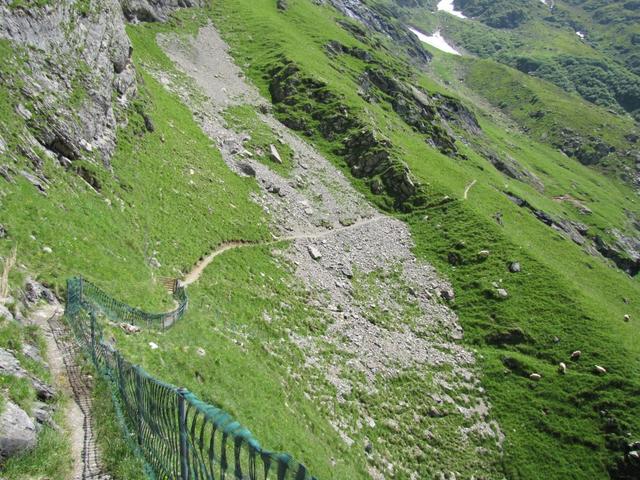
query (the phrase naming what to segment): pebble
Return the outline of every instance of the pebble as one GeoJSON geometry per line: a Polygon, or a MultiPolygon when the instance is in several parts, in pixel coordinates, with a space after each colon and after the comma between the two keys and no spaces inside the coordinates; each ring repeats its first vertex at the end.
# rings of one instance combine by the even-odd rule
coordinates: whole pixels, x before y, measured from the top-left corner
{"type": "Polygon", "coordinates": [[[308,247],[308,251],[310,255],[314,260],[318,260],[322,258],[322,255],[318,249],[313,245],[309,245],[308,247]]]}
{"type": "Polygon", "coordinates": [[[508,298],[508,293],[505,289],[499,288],[501,289],[497,289],[496,293],[499,298],[504,299],[508,298]]]}

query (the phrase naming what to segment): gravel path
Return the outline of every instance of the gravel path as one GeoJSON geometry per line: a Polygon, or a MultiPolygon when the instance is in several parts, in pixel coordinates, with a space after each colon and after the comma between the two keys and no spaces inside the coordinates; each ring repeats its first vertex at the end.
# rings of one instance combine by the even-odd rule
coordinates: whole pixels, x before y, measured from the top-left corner
{"type": "MultiPolygon", "coordinates": [[[[308,305],[329,319],[326,331],[321,336],[305,336],[290,332],[289,339],[306,353],[306,368],[319,372],[335,388],[337,405],[330,408],[336,417],[329,420],[348,445],[354,442],[349,438],[363,428],[361,418],[372,424],[384,419],[371,419],[364,406],[359,405],[355,419],[353,411],[341,412],[339,406],[354,388],[375,392],[385,387],[388,380],[407,371],[431,376],[430,391],[424,391],[425,403],[448,405],[456,412],[456,439],[448,438],[451,418],[432,429],[442,428],[442,447],[456,451],[483,453],[473,460],[481,472],[486,462],[494,462],[486,452],[491,442],[495,453],[500,450],[503,437],[498,425],[490,419],[490,408],[476,374],[474,355],[460,344],[463,333],[457,318],[446,302],[454,297],[451,286],[437,275],[431,266],[416,258],[412,251],[414,244],[407,226],[401,221],[380,214],[351,184],[340,171],[308,144],[269,114],[260,113],[259,117],[281,142],[293,150],[294,166],[289,178],[283,177],[252,157],[243,144],[250,132],[236,132],[228,128],[221,114],[233,105],[252,105],[259,111],[269,111],[268,104],[246,80],[229,55],[227,46],[213,27],[206,27],[194,38],[165,34],[158,35],[158,43],[182,73],[166,72],[148,65],[147,69],[168,89],[178,94],[193,111],[203,130],[217,143],[228,166],[240,175],[254,175],[261,190],[253,199],[272,217],[273,243],[287,239],[292,244],[283,252],[273,251],[293,265],[296,278],[311,293],[308,305]],[[353,371],[361,374],[362,381],[354,379],[353,371]]],[[[252,245],[235,242],[221,246],[198,263],[185,279],[186,284],[195,281],[213,258],[227,250],[252,245]]],[[[370,467],[371,478],[384,478],[384,474],[375,467],[370,467]]],[[[415,472],[407,472],[408,477],[415,478],[415,472]]]]}
{"type": "Polygon", "coordinates": [[[41,307],[30,315],[29,320],[31,324],[39,326],[43,332],[47,346],[47,358],[56,386],[74,400],[68,404],[66,415],[66,428],[69,433],[73,461],[72,480],[110,480],[110,476],[104,474],[98,450],[91,412],[91,400],[92,380],[82,373],[76,362],[76,356],[80,354],[76,343],[69,332],[60,321],[64,309],[58,303],[41,307]]]}

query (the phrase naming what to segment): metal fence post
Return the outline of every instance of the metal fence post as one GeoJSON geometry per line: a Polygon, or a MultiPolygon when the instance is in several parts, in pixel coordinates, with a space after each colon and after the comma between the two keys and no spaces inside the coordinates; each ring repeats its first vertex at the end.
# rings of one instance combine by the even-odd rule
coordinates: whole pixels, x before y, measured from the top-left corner
{"type": "Polygon", "coordinates": [[[137,410],[136,428],[137,432],[138,444],[143,448],[142,425],[143,419],[142,396],[141,377],[137,367],[134,368],[135,380],[135,387],[137,410]]]}
{"type": "Polygon", "coordinates": [[[184,395],[188,391],[182,387],[177,390],[178,402],[178,408],[180,443],[180,458],[181,480],[189,480],[188,456],[186,415],[185,400],[184,395]]]}
{"type": "Polygon", "coordinates": [[[93,362],[96,368],[99,370],[97,363],[96,350],[95,330],[95,326],[96,320],[94,311],[90,313],[91,323],[91,353],[93,362]]]}

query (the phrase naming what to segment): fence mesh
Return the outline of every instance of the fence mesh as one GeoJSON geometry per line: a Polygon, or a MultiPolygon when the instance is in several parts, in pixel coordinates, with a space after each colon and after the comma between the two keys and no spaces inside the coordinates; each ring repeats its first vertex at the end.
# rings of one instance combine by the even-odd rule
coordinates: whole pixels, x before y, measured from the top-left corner
{"type": "Polygon", "coordinates": [[[98,371],[110,384],[114,393],[114,402],[126,435],[135,442],[136,448],[147,464],[149,476],[154,479],[207,480],[316,480],[305,467],[287,454],[271,452],[262,448],[255,438],[226,412],[202,401],[186,389],[167,384],[151,376],[140,367],[129,362],[114,348],[105,341],[98,315],[103,315],[114,321],[139,324],[166,329],[183,316],[187,307],[188,299],[184,288],[177,288],[174,294],[180,306],[168,314],[151,314],[131,307],[110,297],[96,286],[81,278],[73,278],[67,281],[67,300],[65,316],[77,340],[98,371]]]}

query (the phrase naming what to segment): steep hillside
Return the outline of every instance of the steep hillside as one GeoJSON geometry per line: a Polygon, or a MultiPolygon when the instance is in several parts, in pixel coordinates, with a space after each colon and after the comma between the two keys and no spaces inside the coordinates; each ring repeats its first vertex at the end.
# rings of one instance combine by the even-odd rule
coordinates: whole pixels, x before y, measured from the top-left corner
{"type": "MultiPolygon", "coordinates": [[[[640,423],[640,288],[640,206],[638,202],[638,128],[633,107],[616,94],[615,82],[605,78],[606,93],[590,99],[565,56],[603,60],[617,78],[633,78],[633,53],[623,51],[635,32],[623,15],[633,15],[635,3],[560,2],[456,1],[440,12],[437,1],[277,0],[215,0],[209,4],[162,1],[109,3],[93,1],[11,2],[0,4],[0,145],[0,253],[5,265],[15,248],[17,264],[7,279],[16,298],[29,275],[63,299],[66,279],[79,273],[122,302],[154,312],[174,308],[165,286],[173,278],[185,283],[189,297],[188,313],[166,332],[98,317],[110,346],[163,382],[183,386],[233,416],[269,449],[288,452],[320,479],[541,478],[639,478],[640,423]],[[463,55],[451,55],[421,41],[408,27],[430,34],[439,30],[463,55]],[[602,36],[588,45],[570,29],[584,26],[602,36]],[[525,57],[546,64],[527,70],[518,62],[525,57]],[[552,76],[566,68],[565,84],[552,76]]],[[[136,439],[116,441],[116,418],[105,384],[96,383],[93,402],[104,469],[114,478],[143,478],[141,463],[128,448],[136,439]]],[[[41,448],[0,466],[7,478],[65,475],[70,466],[54,462],[56,445],[69,449],[65,434],[40,438],[41,448]]],[[[9,314],[0,327],[1,347],[14,349],[37,337],[9,314]]],[[[31,399],[2,373],[12,403],[31,399]]],[[[226,460],[207,459],[224,471],[226,460]]],[[[594,76],[591,66],[577,76],[594,76]]]]}

